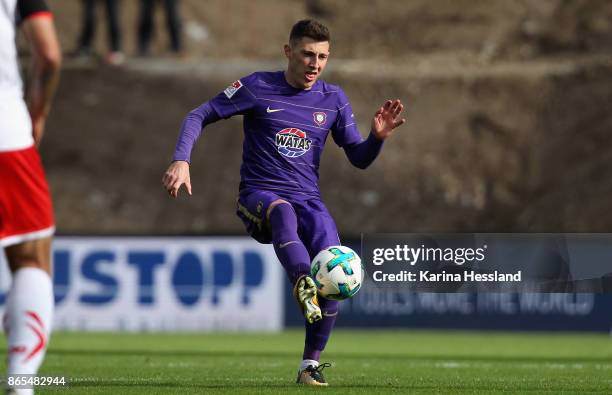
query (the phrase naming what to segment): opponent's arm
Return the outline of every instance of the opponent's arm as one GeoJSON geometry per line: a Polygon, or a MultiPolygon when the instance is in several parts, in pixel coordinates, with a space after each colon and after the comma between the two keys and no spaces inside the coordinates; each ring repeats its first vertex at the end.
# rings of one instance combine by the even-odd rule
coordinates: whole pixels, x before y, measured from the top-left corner
{"type": "Polygon", "coordinates": [[[384,140],[388,138],[393,132],[398,127],[405,123],[405,119],[400,118],[403,107],[400,100],[398,99],[393,101],[388,100],[376,112],[372,120],[370,134],[367,139],[357,144],[349,145],[344,146],[345,152],[350,162],[355,166],[361,169],[367,168],[376,158],[380,152],[384,140]]]}
{"type": "Polygon", "coordinates": [[[192,193],[189,170],[190,158],[193,147],[200,136],[205,126],[220,119],[220,118],[208,101],[199,107],[193,110],[187,115],[183,121],[176,146],[172,162],[164,174],[162,181],[165,188],[172,197],[177,197],[180,187],[184,184],[189,195],[193,194],[192,193]]]}
{"type": "Polygon", "coordinates": [[[35,144],[39,146],[44,132],[45,124],[59,80],[62,56],[52,17],[43,1],[34,1],[20,0],[18,3],[19,11],[23,20],[22,28],[32,50],[32,62],[30,75],[26,87],[26,100],[32,121],[35,144]]]}

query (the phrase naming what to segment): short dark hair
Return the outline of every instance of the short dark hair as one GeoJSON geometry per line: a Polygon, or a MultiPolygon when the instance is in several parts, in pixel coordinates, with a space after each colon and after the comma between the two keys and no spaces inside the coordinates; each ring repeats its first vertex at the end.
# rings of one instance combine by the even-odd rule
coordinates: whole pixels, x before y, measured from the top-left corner
{"type": "Polygon", "coordinates": [[[292,28],[290,34],[289,40],[291,44],[295,43],[299,40],[304,37],[308,37],[319,42],[326,41],[330,41],[330,35],[329,31],[327,27],[321,23],[317,21],[309,19],[305,19],[297,22],[292,28]]]}

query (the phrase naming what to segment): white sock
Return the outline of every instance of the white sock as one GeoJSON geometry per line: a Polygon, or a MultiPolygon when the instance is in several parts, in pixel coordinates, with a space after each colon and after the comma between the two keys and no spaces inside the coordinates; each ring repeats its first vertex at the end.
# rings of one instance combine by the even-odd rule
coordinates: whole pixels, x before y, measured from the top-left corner
{"type": "Polygon", "coordinates": [[[319,362],[314,360],[308,359],[306,359],[302,361],[300,368],[300,372],[304,370],[309,366],[317,367],[319,366],[319,362]]]}
{"type": "Polygon", "coordinates": [[[43,360],[51,330],[54,303],[53,288],[50,276],[43,270],[37,268],[25,267],[17,270],[13,275],[12,284],[6,300],[6,310],[4,320],[4,324],[8,339],[8,374],[36,374],[43,360]]]}

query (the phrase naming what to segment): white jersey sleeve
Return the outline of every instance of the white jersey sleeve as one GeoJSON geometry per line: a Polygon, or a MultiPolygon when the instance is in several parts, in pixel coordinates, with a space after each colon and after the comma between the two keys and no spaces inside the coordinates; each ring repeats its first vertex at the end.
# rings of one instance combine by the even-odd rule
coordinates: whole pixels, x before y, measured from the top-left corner
{"type": "Polygon", "coordinates": [[[33,145],[32,124],[23,95],[23,86],[19,70],[16,45],[15,43],[17,16],[18,0],[0,0],[0,152],[11,151],[27,148],[33,145]]]}

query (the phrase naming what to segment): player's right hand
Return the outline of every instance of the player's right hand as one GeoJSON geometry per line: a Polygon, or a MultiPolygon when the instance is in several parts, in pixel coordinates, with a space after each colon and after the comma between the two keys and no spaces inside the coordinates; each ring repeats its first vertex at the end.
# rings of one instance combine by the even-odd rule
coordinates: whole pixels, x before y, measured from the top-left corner
{"type": "Polygon", "coordinates": [[[162,180],[164,187],[170,195],[175,198],[177,198],[180,187],[184,184],[189,195],[192,195],[191,183],[190,182],[189,163],[185,161],[173,161],[164,174],[162,180]]]}

